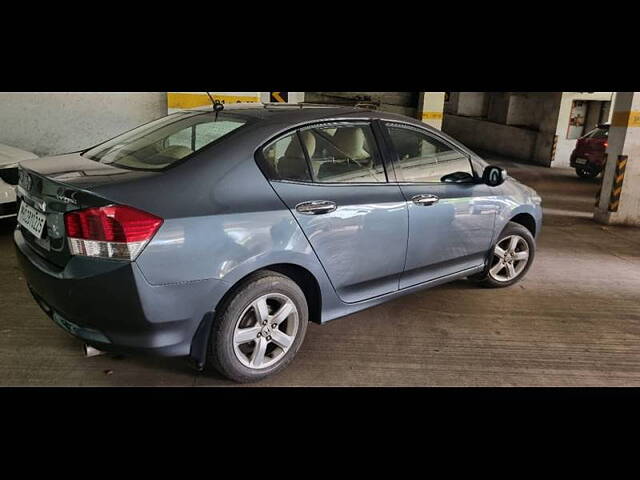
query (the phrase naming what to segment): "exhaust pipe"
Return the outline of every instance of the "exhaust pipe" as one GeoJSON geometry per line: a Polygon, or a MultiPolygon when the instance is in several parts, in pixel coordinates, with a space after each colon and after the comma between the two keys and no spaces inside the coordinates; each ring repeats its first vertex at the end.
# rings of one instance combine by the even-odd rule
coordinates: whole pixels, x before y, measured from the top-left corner
{"type": "Polygon", "coordinates": [[[85,344],[83,346],[84,354],[86,358],[102,355],[106,352],[104,352],[99,350],[89,345],[85,344]]]}

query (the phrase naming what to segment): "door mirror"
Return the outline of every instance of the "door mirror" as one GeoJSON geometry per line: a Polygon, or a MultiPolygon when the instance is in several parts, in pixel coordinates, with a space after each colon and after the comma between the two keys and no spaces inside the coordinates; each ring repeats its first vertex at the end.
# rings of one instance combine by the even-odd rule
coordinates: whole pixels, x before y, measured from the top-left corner
{"type": "Polygon", "coordinates": [[[458,171],[460,172],[454,172],[441,177],[440,181],[444,183],[470,183],[474,182],[474,176],[467,172],[458,171]]]}
{"type": "Polygon", "coordinates": [[[507,172],[505,169],[495,166],[490,166],[485,167],[482,177],[484,183],[490,186],[498,186],[502,184],[506,180],[507,176],[507,172]]]}

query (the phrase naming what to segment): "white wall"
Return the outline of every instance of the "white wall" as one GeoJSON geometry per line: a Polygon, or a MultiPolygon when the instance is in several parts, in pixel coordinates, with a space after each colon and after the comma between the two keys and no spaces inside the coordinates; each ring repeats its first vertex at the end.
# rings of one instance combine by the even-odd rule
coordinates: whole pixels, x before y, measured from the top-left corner
{"type": "Polygon", "coordinates": [[[167,93],[140,92],[52,93],[12,92],[0,92],[0,143],[31,151],[40,156],[72,152],[97,144],[149,121],[167,115],[167,93]]]}

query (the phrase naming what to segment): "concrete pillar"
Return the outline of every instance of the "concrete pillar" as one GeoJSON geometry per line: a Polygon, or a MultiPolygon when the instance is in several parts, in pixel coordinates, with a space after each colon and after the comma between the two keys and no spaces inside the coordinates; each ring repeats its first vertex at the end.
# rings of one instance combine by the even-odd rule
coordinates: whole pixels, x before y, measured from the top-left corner
{"type": "Polygon", "coordinates": [[[609,132],[607,153],[608,159],[602,182],[602,186],[594,215],[596,221],[606,224],[616,224],[640,226],[640,92],[618,92],[614,103],[611,127],[609,132]]]}
{"type": "Polygon", "coordinates": [[[427,124],[439,130],[442,128],[443,113],[444,107],[445,92],[421,92],[419,99],[418,118],[427,124]]]}

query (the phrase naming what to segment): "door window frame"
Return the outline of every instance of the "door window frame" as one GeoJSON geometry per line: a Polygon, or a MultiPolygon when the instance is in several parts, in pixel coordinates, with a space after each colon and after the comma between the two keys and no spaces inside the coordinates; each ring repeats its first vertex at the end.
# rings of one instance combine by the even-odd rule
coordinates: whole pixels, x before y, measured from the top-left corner
{"type": "Polygon", "coordinates": [[[374,118],[354,118],[352,119],[323,119],[300,125],[281,133],[265,142],[256,150],[255,157],[259,167],[267,179],[271,182],[292,183],[306,185],[335,187],[386,186],[397,183],[387,146],[383,133],[380,119],[374,118]],[[332,183],[315,181],[310,158],[301,136],[301,132],[317,128],[338,128],[342,126],[362,126],[365,125],[370,129],[385,176],[385,182],[364,182],[352,183],[344,182],[332,183]],[[277,171],[270,166],[264,155],[264,151],[272,145],[292,134],[295,134],[301,146],[305,158],[311,181],[294,180],[279,178],[277,171]]]}
{"type": "Polygon", "coordinates": [[[394,173],[395,182],[399,185],[448,185],[473,185],[481,183],[481,179],[478,175],[470,154],[462,150],[445,138],[434,133],[428,130],[411,123],[407,123],[400,121],[382,119],[380,123],[381,134],[386,144],[386,151],[388,154],[388,163],[390,163],[394,173]],[[389,128],[390,126],[417,132],[442,143],[466,158],[470,166],[474,181],[470,182],[457,183],[453,182],[427,182],[407,181],[402,177],[401,169],[396,166],[399,160],[399,155],[394,145],[389,128]],[[399,174],[397,170],[401,170],[399,174]]]}

